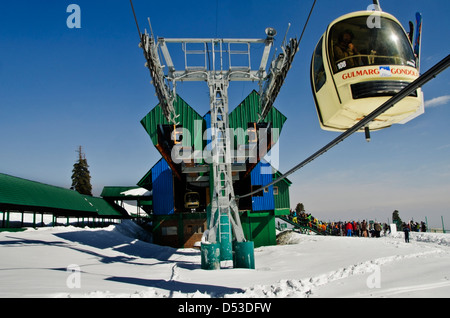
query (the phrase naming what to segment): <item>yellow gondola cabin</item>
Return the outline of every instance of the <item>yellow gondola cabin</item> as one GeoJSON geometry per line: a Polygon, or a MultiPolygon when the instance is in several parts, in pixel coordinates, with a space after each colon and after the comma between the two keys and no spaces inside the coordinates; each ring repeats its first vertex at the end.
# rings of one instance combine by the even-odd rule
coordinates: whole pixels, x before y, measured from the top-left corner
{"type": "MultiPolygon", "coordinates": [[[[344,15],[331,23],[320,40],[314,52],[311,65],[311,84],[321,127],[325,130],[336,131],[345,131],[369,114],[409,84],[419,77],[418,62],[414,53],[412,45],[404,29],[395,17],[385,12],[361,11],[344,15]],[[377,26],[370,23],[372,18],[380,19],[377,26]]],[[[424,112],[423,92],[419,89],[414,93],[407,97],[371,122],[368,128],[374,130],[386,128],[397,123],[405,123],[424,112]]]]}

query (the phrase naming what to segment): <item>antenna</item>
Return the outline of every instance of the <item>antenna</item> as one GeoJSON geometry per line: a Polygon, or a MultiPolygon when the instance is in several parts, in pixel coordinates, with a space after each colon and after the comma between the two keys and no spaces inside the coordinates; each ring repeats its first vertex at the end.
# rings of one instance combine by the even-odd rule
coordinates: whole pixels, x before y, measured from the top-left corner
{"type": "Polygon", "coordinates": [[[286,39],[290,28],[291,27],[291,23],[288,23],[288,25],[284,38],[282,42],[282,47],[284,47],[286,43],[286,39]]]}
{"type": "Polygon", "coordinates": [[[151,34],[152,38],[154,38],[154,35],[152,27],[150,18],[148,16],[148,21],[151,34]]]}

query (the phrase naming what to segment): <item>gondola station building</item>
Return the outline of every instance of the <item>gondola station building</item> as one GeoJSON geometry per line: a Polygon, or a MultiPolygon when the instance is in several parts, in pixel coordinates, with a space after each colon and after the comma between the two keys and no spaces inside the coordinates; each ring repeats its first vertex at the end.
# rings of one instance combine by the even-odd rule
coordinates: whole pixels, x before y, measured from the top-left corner
{"type": "MultiPolygon", "coordinates": [[[[174,104],[180,125],[169,125],[160,106],[156,106],[142,119],[141,123],[161,157],[136,185],[147,190],[152,194],[151,202],[147,200],[145,205],[138,203],[144,210],[152,225],[153,242],[160,245],[188,248],[198,246],[207,227],[208,212],[211,208],[211,201],[213,186],[207,154],[210,149],[211,138],[207,131],[211,124],[210,113],[201,116],[178,95],[174,104]]],[[[247,194],[270,183],[281,175],[271,164],[270,159],[266,161],[263,157],[277,142],[284,124],[287,118],[273,107],[264,122],[257,124],[258,117],[259,95],[253,90],[248,97],[229,114],[230,129],[234,135],[233,141],[235,154],[232,165],[233,185],[236,195],[247,194]]],[[[238,202],[240,218],[246,239],[254,242],[255,246],[276,245],[275,220],[276,216],[289,214],[290,208],[289,189],[291,182],[285,179],[280,182],[238,202]]],[[[108,195],[103,196],[108,200],[108,195]]]]}

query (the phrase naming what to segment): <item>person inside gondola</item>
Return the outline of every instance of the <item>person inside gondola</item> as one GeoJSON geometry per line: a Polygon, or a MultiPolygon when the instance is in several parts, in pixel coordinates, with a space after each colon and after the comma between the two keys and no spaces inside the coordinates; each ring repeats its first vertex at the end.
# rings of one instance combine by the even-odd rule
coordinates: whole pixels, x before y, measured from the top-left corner
{"type": "Polygon", "coordinates": [[[339,34],[338,39],[338,43],[334,47],[334,54],[335,60],[338,64],[340,69],[343,68],[349,68],[354,67],[360,65],[357,58],[348,58],[356,55],[360,55],[357,49],[353,43],[354,36],[351,30],[347,30],[339,34]]]}

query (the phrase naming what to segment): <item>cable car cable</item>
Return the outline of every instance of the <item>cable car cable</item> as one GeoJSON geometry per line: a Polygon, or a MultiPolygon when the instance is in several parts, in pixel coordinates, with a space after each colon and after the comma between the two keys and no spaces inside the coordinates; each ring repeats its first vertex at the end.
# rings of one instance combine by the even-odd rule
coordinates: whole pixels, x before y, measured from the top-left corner
{"type": "Polygon", "coordinates": [[[408,96],[413,92],[434,78],[440,73],[450,66],[450,55],[447,55],[444,59],[439,62],[422,75],[399,92],[363,119],[312,155],[272,182],[260,188],[245,195],[236,196],[236,200],[250,196],[264,190],[273,185],[276,184],[306,165],[325,153],[351,135],[367,125],[369,123],[392,107],[401,100],[408,96]]]}
{"type": "Polygon", "coordinates": [[[311,16],[313,12],[317,0],[314,0],[313,4],[309,13],[309,15],[306,21],[302,32],[300,37],[298,41],[298,45],[300,45],[302,38],[305,32],[307,26],[309,22],[311,16]]]}
{"type": "Polygon", "coordinates": [[[137,19],[134,7],[132,0],[130,0],[130,2],[131,6],[135,21],[139,35],[140,39],[142,35],[142,34],[140,30],[140,29],[137,19]]]}

